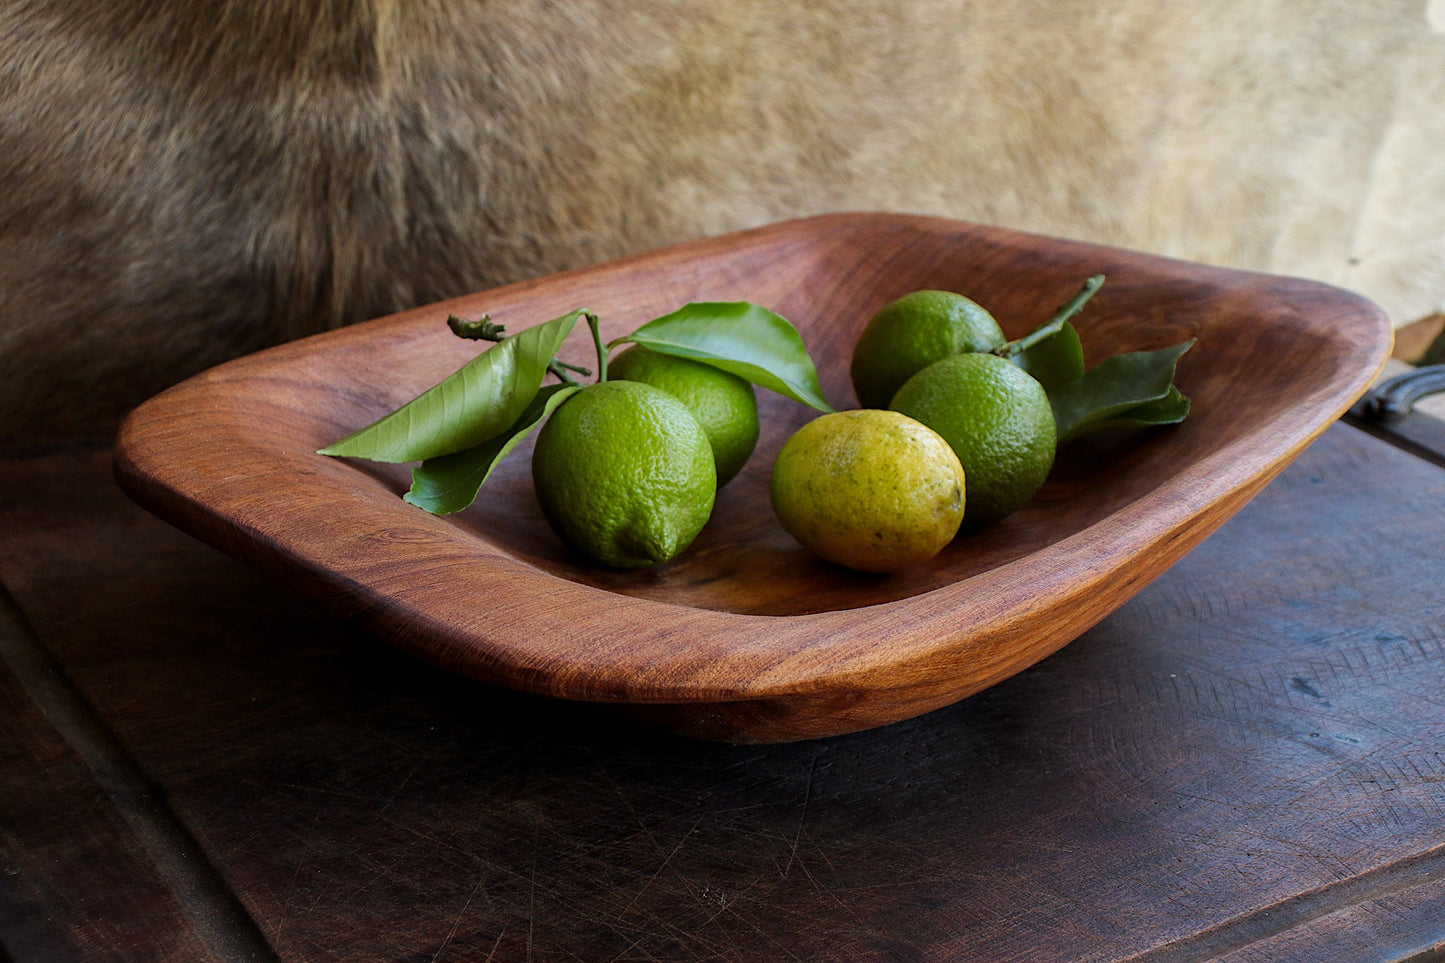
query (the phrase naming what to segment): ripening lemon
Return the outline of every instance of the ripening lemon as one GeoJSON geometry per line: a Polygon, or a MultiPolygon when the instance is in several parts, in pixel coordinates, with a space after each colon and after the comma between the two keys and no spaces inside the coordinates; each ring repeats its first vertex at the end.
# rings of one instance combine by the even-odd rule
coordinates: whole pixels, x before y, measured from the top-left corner
{"type": "Polygon", "coordinates": [[[917,566],[931,559],[954,538],[964,514],[964,470],[944,439],[918,421],[895,412],[871,409],[842,411],[821,416],[802,426],[783,446],[774,465],[770,491],[773,508],[783,528],[807,549],[829,562],[864,571],[886,573],[917,566]]]}
{"type": "Polygon", "coordinates": [[[588,386],[563,403],[550,417],[538,435],[532,461],[533,484],[545,517],[564,543],[596,562],[620,569],[657,565],[674,557],[691,543],[711,515],[716,489],[716,475],[711,447],[703,428],[681,402],[660,388],[634,381],[610,381],[588,386]]]}
{"type": "Polygon", "coordinates": [[[938,360],[956,354],[992,351],[1004,345],[1007,338],[989,311],[965,296],[948,291],[922,290],[907,294],[884,307],[870,320],[855,345],[850,368],[851,377],[861,408],[887,408],[894,394],[914,374],[938,360]]]}
{"type": "Polygon", "coordinates": [[[968,528],[975,528],[1010,515],[1030,499],[1042,485],[1052,467],[1056,445],[1056,427],[1049,399],[1038,381],[1010,362],[992,354],[977,353],[948,356],[917,373],[900,388],[889,407],[931,427],[949,443],[961,462],[967,477],[968,528]]]}
{"type": "Polygon", "coordinates": [[[642,382],[662,389],[680,400],[698,420],[708,437],[715,458],[718,488],[724,485],[740,471],[755,448],[760,430],[754,388],[745,379],[705,363],[664,354],[635,344],[611,360],[608,367],[609,379],[642,382]]]}

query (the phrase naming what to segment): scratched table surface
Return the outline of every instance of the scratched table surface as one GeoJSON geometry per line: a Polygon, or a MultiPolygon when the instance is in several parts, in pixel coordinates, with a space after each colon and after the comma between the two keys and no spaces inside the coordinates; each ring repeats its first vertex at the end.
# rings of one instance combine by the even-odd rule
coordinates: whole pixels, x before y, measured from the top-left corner
{"type": "Polygon", "coordinates": [[[268,959],[301,960],[1433,960],[1445,945],[1445,469],[1346,424],[1337,424],[1220,531],[1103,623],[1039,665],[969,700],[911,721],[842,738],[742,748],[677,739],[596,709],[494,690],[427,667],[132,506],[113,484],[105,442],[56,444],[0,456],[0,944],[11,961],[268,959]]]}

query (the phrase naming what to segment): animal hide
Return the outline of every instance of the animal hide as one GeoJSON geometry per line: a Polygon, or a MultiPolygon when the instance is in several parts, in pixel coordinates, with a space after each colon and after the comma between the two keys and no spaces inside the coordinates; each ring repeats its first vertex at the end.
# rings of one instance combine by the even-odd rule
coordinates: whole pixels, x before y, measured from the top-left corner
{"type": "Polygon", "coordinates": [[[1400,324],[1437,309],[1445,296],[1445,0],[1109,0],[1018,3],[1007,0],[811,0],[648,0],[554,3],[531,0],[217,0],[0,0],[0,439],[42,431],[104,431],[127,407],[193,371],[274,342],[429,301],[696,236],[832,209],[881,209],[938,214],[1335,282],[1378,300],[1400,324]]]}

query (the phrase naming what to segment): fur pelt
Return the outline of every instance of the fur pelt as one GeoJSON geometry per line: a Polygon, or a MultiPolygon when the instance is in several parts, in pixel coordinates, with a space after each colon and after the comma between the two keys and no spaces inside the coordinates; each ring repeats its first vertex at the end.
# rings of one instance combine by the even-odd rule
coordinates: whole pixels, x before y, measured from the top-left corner
{"type": "Polygon", "coordinates": [[[0,439],[42,431],[102,430],[147,395],[205,366],[283,339],[457,294],[674,241],[831,209],[882,209],[939,214],[1133,247],[1203,261],[1310,276],[1362,291],[1403,322],[1438,309],[1445,291],[1445,0],[1109,0],[1018,3],[1007,0],[811,0],[644,0],[556,3],[533,0],[0,0],[0,439]]]}

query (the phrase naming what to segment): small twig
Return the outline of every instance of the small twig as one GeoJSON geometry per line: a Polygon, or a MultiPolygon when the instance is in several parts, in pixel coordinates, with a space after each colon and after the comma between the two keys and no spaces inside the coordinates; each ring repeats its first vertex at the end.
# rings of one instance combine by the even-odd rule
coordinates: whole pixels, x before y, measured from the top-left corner
{"type": "Polygon", "coordinates": [[[1098,291],[1105,281],[1105,275],[1099,274],[1089,278],[1075,295],[1058,309],[1050,321],[1017,341],[1010,342],[997,352],[1003,357],[1009,358],[1029,349],[1036,344],[1058,333],[1064,324],[1079,312],[1091,297],[1098,291]]]}
{"type": "MultiPolygon", "coordinates": [[[[464,339],[500,342],[508,336],[505,332],[505,326],[492,322],[489,315],[484,314],[476,320],[467,320],[455,315],[448,315],[447,322],[449,329],[457,336],[464,339]]],[[[568,372],[574,372],[585,377],[592,375],[589,369],[563,361],[554,357],[547,365],[547,370],[565,384],[579,384],[568,372]]]]}

